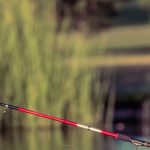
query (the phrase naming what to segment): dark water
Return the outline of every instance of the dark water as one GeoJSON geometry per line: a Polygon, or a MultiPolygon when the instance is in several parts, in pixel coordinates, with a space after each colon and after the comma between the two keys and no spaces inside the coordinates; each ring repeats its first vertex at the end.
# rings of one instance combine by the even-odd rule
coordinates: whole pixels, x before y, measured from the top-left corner
{"type": "MultiPolygon", "coordinates": [[[[47,130],[35,130],[20,132],[18,131],[11,133],[0,134],[0,150],[136,150],[135,146],[129,143],[123,142],[121,141],[117,141],[111,138],[103,138],[105,137],[96,133],[93,133],[89,131],[78,130],[74,129],[71,132],[63,134],[60,130],[54,129],[56,130],[51,131],[47,130]]],[[[139,150],[148,150],[148,148],[139,148],[139,150]]]]}

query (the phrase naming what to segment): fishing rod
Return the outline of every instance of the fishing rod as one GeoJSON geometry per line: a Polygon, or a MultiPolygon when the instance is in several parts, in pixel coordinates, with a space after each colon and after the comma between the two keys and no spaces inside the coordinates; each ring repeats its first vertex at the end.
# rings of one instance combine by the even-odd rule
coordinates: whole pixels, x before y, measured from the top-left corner
{"type": "Polygon", "coordinates": [[[5,108],[10,109],[20,111],[20,112],[29,114],[37,116],[48,119],[66,124],[72,126],[81,128],[89,130],[96,132],[99,132],[97,133],[102,134],[106,136],[109,136],[115,139],[120,140],[127,142],[129,142],[137,146],[139,146],[150,147],[150,142],[145,141],[129,137],[129,136],[113,132],[108,131],[95,128],[81,124],[75,122],[60,118],[58,118],[54,116],[49,115],[39,112],[30,110],[25,108],[12,105],[7,104],[0,102],[0,106],[7,107],[5,108]]]}

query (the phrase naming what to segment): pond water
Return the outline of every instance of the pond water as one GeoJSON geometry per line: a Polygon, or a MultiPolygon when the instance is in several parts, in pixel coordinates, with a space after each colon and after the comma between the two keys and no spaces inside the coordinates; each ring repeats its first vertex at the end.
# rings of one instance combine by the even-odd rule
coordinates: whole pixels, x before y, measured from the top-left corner
{"type": "MultiPolygon", "coordinates": [[[[51,150],[136,150],[136,147],[132,144],[120,141],[117,141],[109,137],[107,138],[103,136],[96,133],[93,133],[89,131],[85,131],[78,129],[74,129],[70,132],[63,134],[60,130],[56,129],[52,131],[46,130],[40,130],[36,129],[38,130],[23,131],[23,132],[18,131],[11,133],[0,134],[0,150],[51,150]]],[[[142,150],[148,150],[148,148],[144,148],[140,147],[137,149],[142,150]]]]}

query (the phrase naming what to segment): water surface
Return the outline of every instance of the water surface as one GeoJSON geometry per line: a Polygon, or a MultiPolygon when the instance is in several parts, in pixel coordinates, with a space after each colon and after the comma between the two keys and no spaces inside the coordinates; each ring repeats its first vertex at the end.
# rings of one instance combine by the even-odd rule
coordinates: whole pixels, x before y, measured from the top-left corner
{"type": "MultiPolygon", "coordinates": [[[[135,146],[129,143],[124,142],[115,140],[110,137],[107,138],[103,136],[96,133],[91,133],[93,132],[78,129],[74,129],[70,132],[63,134],[60,130],[56,129],[52,131],[46,130],[40,130],[36,129],[38,130],[34,130],[19,132],[21,131],[16,131],[12,133],[9,132],[4,134],[0,133],[0,150],[136,150],[135,146]]],[[[140,146],[139,150],[148,150],[148,148],[141,148],[140,146]]]]}

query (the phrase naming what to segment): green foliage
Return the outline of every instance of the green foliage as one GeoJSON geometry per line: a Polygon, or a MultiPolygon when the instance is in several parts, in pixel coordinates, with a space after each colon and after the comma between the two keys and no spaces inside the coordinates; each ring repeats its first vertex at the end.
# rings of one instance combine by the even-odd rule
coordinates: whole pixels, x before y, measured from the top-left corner
{"type": "MultiPolygon", "coordinates": [[[[54,4],[52,2],[36,0],[37,1],[29,0],[24,1],[12,0],[5,1],[0,0],[0,20],[1,18],[0,31],[1,35],[0,40],[0,98],[5,100],[5,102],[26,107],[30,109],[40,111],[60,117],[66,117],[69,119],[76,119],[88,122],[92,122],[92,110],[90,98],[91,98],[91,91],[92,69],[80,66],[80,62],[81,58],[86,58],[93,47],[89,45],[94,42],[87,39],[83,34],[75,33],[69,35],[63,32],[57,35],[54,31],[55,27],[55,20],[51,13],[54,4]],[[69,64],[69,60],[73,60],[69,64]]],[[[45,121],[29,115],[26,116],[17,112],[11,112],[12,124],[13,127],[25,125],[26,126],[49,126],[50,124],[47,120],[45,121]]],[[[6,116],[5,121],[6,126],[11,126],[6,116]]],[[[94,49],[97,49],[98,43],[100,41],[96,41],[97,45],[94,49]]]]}

